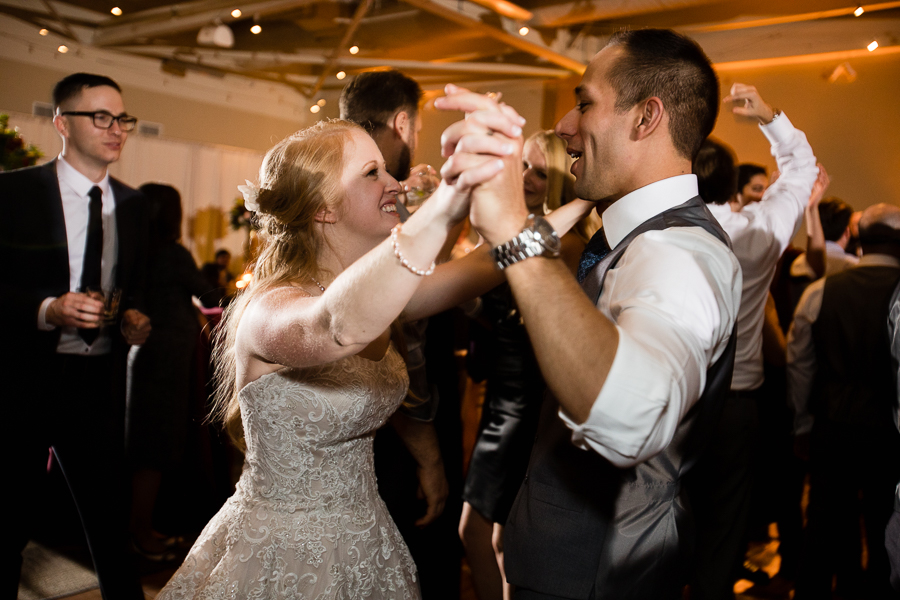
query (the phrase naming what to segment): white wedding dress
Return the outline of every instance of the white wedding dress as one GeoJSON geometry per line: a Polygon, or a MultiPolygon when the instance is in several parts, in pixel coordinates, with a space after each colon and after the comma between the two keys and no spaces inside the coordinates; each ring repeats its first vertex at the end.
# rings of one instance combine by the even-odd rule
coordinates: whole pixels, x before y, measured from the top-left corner
{"type": "Polygon", "coordinates": [[[161,600],[200,599],[419,599],[415,563],[378,493],[374,474],[372,443],[375,430],[382,425],[404,399],[409,384],[404,364],[392,344],[384,358],[375,362],[354,355],[332,363],[305,369],[285,369],[264,376],[241,389],[239,399],[247,446],[246,463],[235,493],[205,528],[182,565],[156,599],[161,600]]]}

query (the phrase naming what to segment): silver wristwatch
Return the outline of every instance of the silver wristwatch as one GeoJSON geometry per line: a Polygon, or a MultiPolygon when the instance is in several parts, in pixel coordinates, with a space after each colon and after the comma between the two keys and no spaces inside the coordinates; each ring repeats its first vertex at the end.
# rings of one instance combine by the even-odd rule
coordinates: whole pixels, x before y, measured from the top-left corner
{"type": "Polygon", "coordinates": [[[494,248],[490,252],[494,261],[501,270],[513,264],[532,257],[541,256],[554,258],[560,255],[561,242],[559,237],[549,222],[541,216],[529,215],[525,228],[516,236],[507,242],[494,248]]]}

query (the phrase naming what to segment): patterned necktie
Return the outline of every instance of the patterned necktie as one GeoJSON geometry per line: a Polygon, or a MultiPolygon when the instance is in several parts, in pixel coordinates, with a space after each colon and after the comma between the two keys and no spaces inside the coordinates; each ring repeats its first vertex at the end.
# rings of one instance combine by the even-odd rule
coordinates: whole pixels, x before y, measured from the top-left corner
{"type": "MultiPolygon", "coordinates": [[[[89,199],[89,216],[80,287],[82,293],[101,289],[101,272],[103,241],[102,220],[102,192],[99,187],[93,186],[88,193],[89,199]]],[[[79,336],[90,346],[99,335],[99,328],[91,329],[78,329],[79,336]]]]}
{"type": "Polygon", "coordinates": [[[608,244],[602,226],[592,237],[586,246],[581,256],[577,273],[577,279],[579,283],[583,282],[591,270],[595,266],[610,252],[610,248],[608,244]]]}

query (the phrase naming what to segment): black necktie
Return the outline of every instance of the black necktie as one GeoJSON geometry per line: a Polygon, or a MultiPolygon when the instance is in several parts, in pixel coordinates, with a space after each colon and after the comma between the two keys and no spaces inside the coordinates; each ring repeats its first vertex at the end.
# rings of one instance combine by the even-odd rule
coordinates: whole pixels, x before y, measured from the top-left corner
{"type": "Polygon", "coordinates": [[[583,282],[593,267],[598,263],[610,252],[610,248],[608,244],[602,226],[592,237],[586,246],[581,256],[577,273],[577,279],[579,283],[583,282]]]}
{"type": "MultiPolygon", "coordinates": [[[[103,242],[102,219],[102,190],[94,185],[87,194],[90,198],[89,205],[89,216],[80,288],[81,293],[101,290],[101,269],[103,242]]],[[[99,328],[92,329],[78,329],[79,335],[89,346],[95,341],[99,334],[99,328]]]]}

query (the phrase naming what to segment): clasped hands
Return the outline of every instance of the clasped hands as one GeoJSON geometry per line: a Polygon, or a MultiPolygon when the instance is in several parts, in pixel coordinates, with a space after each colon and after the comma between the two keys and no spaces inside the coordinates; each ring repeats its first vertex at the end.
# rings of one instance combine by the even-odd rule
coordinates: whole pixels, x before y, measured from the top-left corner
{"type": "MultiPolygon", "coordinates": [[[[71,327],[89,329],[100,327],[104,308],[104,302],[88,294],[73,292],[69,292],[53,300],[48,306],[45,317],[47,322],[58,327],[71,327]]],[[[126,342],[130,345],[139,345],[145,342],[151,330],[150,318],[135,309],[128,309],[122,314],[121,331],[126,342]]]]}
{"type": "Polygon", "coordinates": [[[526,121],[511,107],[492,98],[450,84],[445,87],[446,96],[435,99],[435,107],[442,110],[458,110],[466,113],[465,119],[455,123],[446,129],[441,138],[442,154],[447,160],[441,169],[442,185],[452,188],[455,192],[454,205],[445,207],[459,220],[469,216],[471,223],[489,244],[496,245],[512,238],[522,229],[528,214],[524,201],[522,177],[522,127],[526,121]]]}

